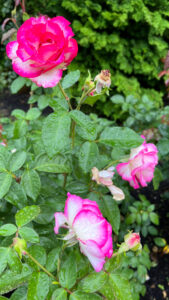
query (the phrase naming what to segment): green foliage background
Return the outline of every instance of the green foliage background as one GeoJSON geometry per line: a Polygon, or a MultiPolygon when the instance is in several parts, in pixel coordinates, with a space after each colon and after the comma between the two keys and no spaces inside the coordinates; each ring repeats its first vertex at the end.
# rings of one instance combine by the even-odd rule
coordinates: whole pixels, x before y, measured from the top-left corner
{"type": "MultiPolygon", "coordinates": [[[[162,96],[163,87],[163,83],[157,80],[157,76],[162,67],[161,59],[165,56],[168,47],[169,37],[169,4],[168,0],[91,0],[87,0],[83,1],[79,0],[52,0],[48,1],[38,0],[37,1],[27,0],[26,3],[27,12],[31,15],[46,14],[52,17],[58,15],[62,15],[71,21],[74,32],[79,45],[79,52],[75,61],[70,65],[69,69],[73,70],[79,68],[86,74],[86,69],[95,70],[94,77],[99,69],[110,69],[112,74],[112,82],[113,92],[123,93],[126,95],[133,95],[139,98],[141,94],[146,93],[152,99],[159,102],[162,96]]],[[[0,0],[1,14],[2,20],[10,15],[10,12],[13,6],[13,0],[4,1],[0,0]]],[[[2,65],[1,71],[8,70],[10,64],[5,61],[2,65]]],[[[1,80],[2,84],[7,84],[6,80],[1,80]]],[[[9,23],[6,28],[8,28],[12,25],[9,23]]]]}

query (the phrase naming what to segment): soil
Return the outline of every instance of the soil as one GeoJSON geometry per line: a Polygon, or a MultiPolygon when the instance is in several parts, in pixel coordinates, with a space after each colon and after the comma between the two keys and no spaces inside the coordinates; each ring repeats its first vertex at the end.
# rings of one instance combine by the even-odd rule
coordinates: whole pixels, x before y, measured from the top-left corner
{"type": "MultiPolygon", "coordinates": [[[[151,252],[151,258],[156,264],[156,266],[151,268],[148,274],[149,278],[146,282],[147,291],[145,296],[140,298],[140,300],[169,300],[169,253],[165,254],[162,248],[154,247],[153,237],[149,236],[146,240],[151,252]]],[[[165,181],[160,184],[158,191],[154,191],[151,184],[146,188],[142,189],[141,191],[151,203],[154,203],[156,207],[156,211],[160,217],[159,236],[163,237],[169,245],[169,227],[167,214],[169,205],[169,198],[164,199],[163,193],[169,191],[169,181],[165,181]]],[[[11,95],[9,91],[5,90],[0,96],[0,117],[8,117],[13,109],[22,109],[26,111],[28,110],[29,106],[27,102],[29,95],[27,91],[15,95],[11,95]]],[[[133,197],[138,198],[139,191],[133,191],[133,197]]],[[[9,293],[6,297],[10,295],[9,293]]]]}

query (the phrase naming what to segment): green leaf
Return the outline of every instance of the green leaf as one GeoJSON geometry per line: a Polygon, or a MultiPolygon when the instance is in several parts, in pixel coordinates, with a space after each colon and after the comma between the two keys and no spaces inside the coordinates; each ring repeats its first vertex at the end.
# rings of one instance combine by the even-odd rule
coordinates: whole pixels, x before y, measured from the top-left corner
{"type": "MultiPolygon", "coordinates": [[[[1,296],[0,295],[0,300],[8,300],[8,298],[1,296]]],[[[10,297],[10,299],[11,299],[11,298],[10,297]]]]}
{"type": "Polygon", "coordinates": [[[70,112],[70,115],[71,117],[80,128],[79,127],[78,134],[83,138],[89,140],[95,140],[97,135],[96,126],[87,115],[86,116],[83,112],[76,110],[74,110],[70,112]]]}
{"type": "Polygon", "coordinates": [[[22,209],[16,213],[15,217],[17,226],[20,227],[21,227],[32,221],[32,220],[36,218],[40,212],[40,207],[38,206],[33,205],[31,206],[27,206],[22,209]]]}
{"type": "Polygon", "coordinates": [[[49,158],[46,154],[42,154],[36,161],[36,163],[34,169],[35,169],[42,172],[60,173],[70,173],[71,170],[69,165],[67,162],[65,157],[60,155],[58,155],[52,159],[49,158]]]}
{"type": "Polygon", "coordinates": [[[50,107],[52,107],[53,110],[57,112],[57,111],[61,110],[59,111],[69,111],[69,107],[68,102],[65,98],[58,98],[54,97],[50,99],[49,103],[50,107]]]}
{"type": "Polygon", "coordinates": [[[48,95],[40,95],[38,99],[38,106],[40,110],[42,110],[46,108],[49,104],[50,98],[48,95]]]}
{"type": "Polygon", "coordinates": [[[8,248],[9,251],[8,254],[7,262],[10,268],[10,270],[16,273],[20,274],[22,270],[22,264],[19,258],[17,253],[16,252],[13,248],[8,248]]]}
{"type": "Polygon", "coordinates": [[[4,294],[15,289],[21,285],[22,285],[27,282],[28,279],[30,275],[31,271],[27,266],[24,266],[21,274],[16,274],[16,272],[8,272],[1,276],[0,285],[0,294],[4,294]]]}
{"type": "Polygon", "coordinates": [[[114,103],[117,104],[123,104],[125,100],[123,96],[119,94],[117,94],[113,96],[109,99],[114,103]]]}
{"type": "Polygon", "coordinates": [[[7,193],[8,192],[12,182],[12,178],[11,174],[7,173],[1,173],[0,176],[0,199],[2,199],[7,193]]]}
{"type": "Polygon", "coordinates": [[[84,103],[89,105],[92,106],[100,99],[101,95],[99,94],[95,94],[97,95],[89,96],[85,99],[84,103]]]}
{"type": "Polygon", "coordinates": [[[38,119],[41,114],[41,111],[37,108],[36,107],[34,108],[29,109],[26,115],[26,120],[34,120],[38,119]]]}
{"type": "Polygon", "coordinates": [[[58,246],[58,248],[52,249],[49,253],[47,257],[47,260],[46,267],[48,271],[53,272],[57,269],[57,267],[59,256],[61,250],[58,246]]]}
{"type": "Polygon", "coordinates": [[[85,293],[80,291],[76,291],[74,292],[70,295],[69,300],[100,300],[104,299],[102,297],[98,295],[93,293],[91,294],[85,293]]]}
{"type": "Polygon", "coordinates": [[[31,277],[28,284],[28,289],[27,300],[45,300],[49,290],[49,279],[48,275],[42,272],[34,272],[31,277]]]}
{"type": "Polygon", "coordinates": [[[109,281],[105,284],[101,290],[101,293],[105,296],[107,300],[117,300],[115,299],[122,300],[133,300],[129,283],[129,281],[125,278],[119,274],[110,274],[109,277],[109,281]]]}
{"type": "Polygon", "coordinates": [[[154,190],[158,190],[160,183],[163,179],[163,175],[161,171],[157,168],[155,168],[155,170],[153,180],[153,184],[154,190]]]}
{"type": "Polygon", "coordinates": [[[51,300],[67,300],[67,294],[66,290],[62,288],[57,288],[59,289],[56,289],[52,295],[52,296],[51,300]]]}
{"type": "Polygon", "coordinates": [[[26,114],[23,110],[19,109],[16,109],[12,111],[11,116],[13,116],[18,119],[25,119],[26,115],[26,114]]]}
{"type": "Polygon", "coordinates": [[[24,286],[22,286],[20,287],[12,293],[11,298],[10,296],[10,300],[27,300],[27,288],[24,286]]]}
{"type": "Polygon", "coordinates": [[[26,78],[22,77],[19,77],[17,78],[12,82],[11,87],[11,93],[14,94],[18,92],[26,83],[26,78]]]}
{"type": "Polygon", "coordinates": [[[99,152],[98,147],[96,143],[85,142],[80,149],[79,154],[79,164],[82,169],[83,169],[84,173],[90,172],[93,166],[94,167],[96,165],[98,158],[99,152]]]}
{"type": "Polygon", "coordinates": [[[47,154],[51,157],[58,153],[63,151],[65,147],[67,147],[70,143],[69,139],[70,125],[70,120],[71,122],[69,115],[66,113],[61,114],[57,114],[53,113],[48,116],[45,121],[42,130],[42,138],[47,154]]]}
{"type": "Polygon", "coordinates": [[[164,247],[167,243],[165,239],[160,237],[158,237],[154,238],[154,240],[155,244],[159,247],[164,247]]]}
{"type": "Polygon", "coordinates": [[[64,78],[62,82],[62,85],[63,89],[66,89],[72,86],[73,85],[79,80],[80,76],[80,71],[78,70],[70,72],[64,77],[64,78]]]}
{"type": "Polygon", "coordinates": [[[165,155],[167,155],[169,152],[169,139],[163,138],[161,139],[160,139],[157,145],[159,151],[162,156],[165,155]]]}
{"type": "Polygon", "coordinates": [[[132,148],[137,147],[143,143],[143,139],[135,132],[131,129],[126,127],[110,127],[112,128],[107,128],[102,132],[100,137],[99,142],[112,147],[116,146],[126,148],[132,148]]]}
{"type": "Polygon", "coordinates": [[[28,129],[28,125],[26,121],[24,120],[16,120],[14,124],[14,128],[13,133],[15,139],[17,139],[25,135],[28,129]]]}
{"type": "Polygon", "coordinates": [[[88,276],[81,280],[78,286],[78,289],[87,293],[92,293],[97,291],[101,289],[102,287],[106,282],[108,278],[108,274],[102,271],[103,272],[89,274],[88,276]]]}
{"type": "Polygon", "coordinates": [[[22,238],[26,241],[28,241],[34,243],[38,243],[39,241],[39,237],[37,233],[32,228],[28,227],[23,227],[19,229],[19,233],[22,238]]]}
{"type": "Polygon", "coordinates": [[[68,257],[61,266],[61,268],[59,274],[59,281],[62,287],[68,288],[69,289],[73,287],[75,285],[77,276],[77,272],[76,259],[74,255],[73,256],[73,252],[72,254],[68,256],[68,257]]]}
{"type": "MultiPolygon", "coordinates": [[[[10,155],[6,153],[0,153],[0,172],[2,172],[6,171],[6,155],[4,154],[10,155]]],[[[5,148],[4,146],[2,149],[5,148]]]]}
{"type": "Polygon", "coordinates": [[[150,218],[151,222],[155,224],[155,225],[159,225],[159,217],[156,213],[152,212],[150,214],[150,218]]]}
{"type": "Polygon", "coordinates": [[[21,168],[25,162],[26,158],[27,155],[25,151],[18,151],[14,153],[13,153],[9,161],[9,167],[10,171],[14,172],[21,168]]]}
{"type": "Polygon", "coordinates": [[[16,206],[20,209],[24,207],[25,206],[27,202],[27,198],[23,188],[22,185],[14,181],[13,181],[9,191],[5,196],[5,200],[12,204],[12,205],[16,206]]]}
{"type": "Polygon", "coordinates": [[[40,178],[38,174],[35,170],[31,170],[27,169],[29,170],[25,170],[22,176],[21,181],[22,184],[27,195],[35,201],[38,196],[40,191],[41,185],[41,183],[40,178]]]}
{"type": "Polygon", "coordinates": [[[0,236],[10,236],[14,234],[17,230],[17,227],[15,225],[11,224],[6,224],[0,227],[0,236]]]}
{"type": "MultiPolygon", "coordinates": [[[[32,245],[28,250],[31,255],[43,266],[46,264],[46,252],[44,248],[45,247],[43,247],[39,245],[32,245]]],[[[28,262],[31,267],[35,267],[38,270],[39,269],[37,265],[29,258],[28,257],[28,262]]]]}
{"type": "Polygon", "coordinates": [[[120,213],[119,208],[115,200],[110,196],[105,196],[102,198],[103,202],[103,209],[102,207],[103,214],[108,220],[111,223],[112,227],[112,228],[117,235],[119,230],[120,224],[120,213]]]}
{"type": "Polygon", "coordinates": [[[2,247],[0,247],[0,275],[5,269],[7,264],[8,252],[9,252],[8,248],[2,247]]]}

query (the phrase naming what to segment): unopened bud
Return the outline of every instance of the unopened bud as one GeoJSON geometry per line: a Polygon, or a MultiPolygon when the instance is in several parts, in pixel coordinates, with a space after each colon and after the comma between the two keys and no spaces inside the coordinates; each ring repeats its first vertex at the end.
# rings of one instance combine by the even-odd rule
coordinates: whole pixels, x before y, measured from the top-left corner
{"type": "Polygon", "coordinates": [[[130,232],[124,237],[124,241],[120,246],[120,247],[118,251],[120,253],[125,252],[130,250],[134,251],[138,251],[142,249],[142,246],[140,241],[140,237],[139,233],[134,233],[130,232]]]}
{"type": "Polygon", "coordinates": [[[21,239],[17,237],[13,239],[13,243],[15,251],[17,252],[20,258],[22,258],[22,255],[25,255],[27,247],[26,241],[23,239],[21,239]]]}

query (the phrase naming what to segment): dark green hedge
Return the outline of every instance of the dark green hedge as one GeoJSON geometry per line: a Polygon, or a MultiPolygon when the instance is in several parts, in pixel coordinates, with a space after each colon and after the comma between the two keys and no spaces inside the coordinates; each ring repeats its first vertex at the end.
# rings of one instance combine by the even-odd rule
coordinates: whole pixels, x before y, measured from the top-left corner
{"type": "MultiPolygon", "coordinates": [[[[70,68],[72,69],[79,68],[85,70],[89,69],[95,73],[101,69],[110,69],[112,74],[113,92],[123,92],[125,95],[132,94],[137,97],[146,92],[150,98],[160,101],[162,93],[161,92],[163,84],[157,79],[157,75],[161,69],[161,58],[165,56],[168,48],[169,36],[169,0],[70,0],[51,0],[47,1],[41,0],[26,0],[27,13],[34,15],[41,13],[47,14],[51,17],[58,15],[63,15],[71,21],[79,46],[79,52],[78,56],[70,68]]],[[[4,18],[4,7],[10,7],[12,0],[5,1],[0,0],[4,18]]]]}

